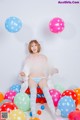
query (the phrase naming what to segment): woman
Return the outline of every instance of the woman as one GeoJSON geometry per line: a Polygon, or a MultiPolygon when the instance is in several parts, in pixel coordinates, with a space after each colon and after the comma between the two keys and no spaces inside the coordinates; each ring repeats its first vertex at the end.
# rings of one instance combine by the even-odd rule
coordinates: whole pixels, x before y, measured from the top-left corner
{"type": "Polygon", "coordinates": [[[53,67],[51,70],[49,66],[47,57],[44,55],[40,54],[41,48],[41,47],[37,40],[33,40],[29,42],[29,46],[28,47],[30,54],[26,59],[24,65],[24,67],[20,74],[20,75],[22,78],[26,78],[28,82],[29,88],[30,86],[30,91],[31,95],[30,102],[32,114],[33,117],[37,117],[36,110],[36,97],[37,93],[36,89],[38,85],[39,85],[39,86],[43,91],[45,97],[47,101],[47,103],[54,118],[55,116],[55,108],[51,97],[49,91],[48,87],[47,82],[49,75],[51,75],[55,73],[58,73],[58,70],[57,69],[53,69],[53,67]]]}

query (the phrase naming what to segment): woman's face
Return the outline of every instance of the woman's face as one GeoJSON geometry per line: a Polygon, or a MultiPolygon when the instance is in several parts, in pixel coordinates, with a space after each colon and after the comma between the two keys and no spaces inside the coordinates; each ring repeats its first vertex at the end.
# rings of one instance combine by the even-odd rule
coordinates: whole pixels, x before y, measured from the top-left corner
{"type": "Polygon", "coordinates": [[[33,42],[31,45],[31,49],[34,54],[38,52],[38,48],[37,44],[33,42]]]}

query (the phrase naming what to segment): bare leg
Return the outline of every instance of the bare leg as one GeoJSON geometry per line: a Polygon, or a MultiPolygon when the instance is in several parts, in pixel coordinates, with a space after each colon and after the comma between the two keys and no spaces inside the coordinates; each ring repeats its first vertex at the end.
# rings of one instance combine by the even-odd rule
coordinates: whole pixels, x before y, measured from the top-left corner
{"type": "Polygon", "coordinates": [[[36,91],[37,86],[36,82],[31,79],[29,79],[29,84],[31,96],[30,99],[30,103],[32,115],[34,117],[38,116],[36,114],[36,99],[37,89],[36,91]]]}
{"type": "Polygon", "coordinates": [[[39,85],[43,91],[45,97],[47,101],[48,106],[53,116],[54,120],[56,119],[55,116],[55,109],[54,104],[50,95],[49,90],[47,84],[47,80],[46,79],[42,79],[39,83],[39,85]]]}

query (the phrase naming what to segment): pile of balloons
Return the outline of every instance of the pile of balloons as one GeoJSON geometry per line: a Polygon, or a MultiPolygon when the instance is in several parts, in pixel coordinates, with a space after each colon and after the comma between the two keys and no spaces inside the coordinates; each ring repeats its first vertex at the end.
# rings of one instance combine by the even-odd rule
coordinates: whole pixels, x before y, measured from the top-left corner
{"type": "MultiPolygon", "coordinates": [[[[80,107],[80,88],[77,88],[72,90],[68,89],[70,90],[65,90],[62,94],[62,96],[58,103],[58,108],[61,112],[61,116],[64,117],[69,117],[69,119],[71,115],[72,116],[74,113],[75,115],[75,110],[80,110],[79,105],[80,107]],[[70,113],[73,112],[73,114],[70,113]]],[[[77,113],[76,112],[76,114],[77,114],[77,113]]],[[[70,120],[71,120],[72,119],[70,119],[70,120]]]]}
{"type": "Polygon", "coordinates": [[[21,93],[20,90],[21,86],[17,84],[16,84],[12,86],[11,86],[9,90],[10,91],[8,91],[4,94],[0,92],[0,112],[7,112],[9,117],[8,119],[15,120],[27,120],[26,117],[26,116],[24,112],[28,112],[26,111],[30,110],[30,100],[29,96],[25,93],[21,93]]]}
{"type": "MultiPolygon", "coordinates": [[[[26,118],[25,114],[23,113],[29,111],[30,109],[30,89],[28,88],[25,92],[25,93],[20,92],[21,86],[22,85],[16,84],[10,87],[9,91],[7,91],[4,95],[1,91],[0,94],[0,112],[4,111],[8,112],[9,116],[10,119],[17,120],[18,120],[18,117],[23,120],[27,119],[26,118]],[[15,119],[15,115],[16,115],[16,119],[15,119]]],[[[66,90],[61,93],[59,90],[55,89],[53,89],[49,90],[51,96],[53,101],[54,106],[61,112],[61,116],[64,117],[68,117],[69,119],[70,120],[74,118],[79,119],[80,119],[80,88],[74,88],[76,89],[70,90],[71,89],[66,90]]],[[[46,102],[43,92],[38,85],[37,90],[37,99],[41,101],[39,101],[35,101],[37,102],[40,102],[41,104],[46,102]],[[43,100],[42,97],[43,99],[44,97],[45,101],[42,101],[43,100]]],[[[41,107],[37,112],[38,115],[41,115],[42,114],[42,110],[46,109],[45,108],[44,104],[43,106],[42,104],[41,107]]],[[[30,116],[32,116],[32,114],[30,111],[30,116]]]]}

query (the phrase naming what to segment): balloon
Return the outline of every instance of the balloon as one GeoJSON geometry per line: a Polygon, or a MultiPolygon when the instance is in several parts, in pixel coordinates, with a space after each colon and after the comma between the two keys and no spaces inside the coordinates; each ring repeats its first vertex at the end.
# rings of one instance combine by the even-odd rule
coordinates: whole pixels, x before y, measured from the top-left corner
{"type": "Polygon", "coordinates": [[[16,97],[16,92],[11,90],[7,92],[6,93],[4,98],[12,101],[13,102],[15,95],[16,97]]]}
{"type": "Polygon", "coordinates": [[[7,102],[3,104],[0,108],[0,112],[5,111],[10,112],[11,110],[18,109],[16,105],[14,103],[10,102],[7,102]]]}
{"type": "Polygon", "coordinates": [[[21,88],[21,85],[17,84],[13,85],[10,87],[10,90],[15,91],[17,93],[19,93],[21,88]]]}
{"type": "Polygon", "coordinates": [[[74,110],[76,111],[71,112],[68,116],[69,120],[80,120],[80,111],[74,110]]]}
{"type": "Polygon", "coordinates": [[[27,120],[26,116],[25,116],[24,112],[20,111],[22,110],[17,109],[15,110],[14,110],[10,112],[8,118],[9,116],[9,120],[27,120]]]}
{"type": "Polygon", "coordinates": [[[69,113],[75,110],[76,108],[75,102],[74,101],[71,97],[67,96],[65,96],[61,98],[58,103],[58,108],[61,112],[61,116],[64,117],[68,117],[69,113]]]}
{"type": "Polygon", "coordinates": [[[54,88],[60,92],[61,94],[65,89],[62,85],[58,84],[55,84],[54,87],[54,88]]]}
{"type": "Polygon", "coordinates": [[[56,108],[58,104],[58,100],[59,101],[61,97],[61,93],[58,91],[54,89],[50,89],[52,90],[49,90],[50,94],[52,97],[52,99],[54,103],[54,104],[56,108]]]}
{"type": "Polygon", "coordinates": [[[25,112],[29,110],[30,108],[30,101],[29,96],[25,93],[19,93],[15,96],[14,101],[14,102],[18,107],[19,109],[25,112]]]}
{"type": "Polygon", "coordinates": [[[56,33],[62,32],[64,29],[64,22],[61,18],[57,17],[58,18],[53,18],[49,23],[49,27],[51,32],[56,33]]]}
{"type": "Polygon", "coordinates": [[[31,120],[41,120],[39,118],[33,117],[31,118],[29,119],[31,120]]]}
{"type": "Polygon", "coordinates": [[[5,99],[0,103],[0,105],[1,107],[4,103],[9,102],[13,102],[11,100],[5,99]]]}
{"type": "Polygon", "coordinates": [[[75,91],[71,90],[67,90],[62,93],[62,97],[65,96],[70,96],[75,102],[77,106],[77,95],[75,91]]]}
{"type": "Polygon", "coordinates": [[[12,16],[14,17],[10,17],[6,19],[5,24],[5,28],[10,32],[15,33],[13,32],[18,32],[21,28],[22,27],[22,23],[20,19],[16,17],[12,16]]]}
{"type": "Polygon", "coordinates": [[[77,95],[77,105],[79,105],[80,103],[80,88],[76,88],[78,89],[74,89],[74,90],[77,95]]]}
{"type": "Polygon", "coordinates": [[[80,110],[80,104],[78,104],[76,108],[76,110],[80,110]]]}
{"type": "Polygon", "coordinates": [[[0,101],[1,103],[4,99],[4,96],[2,92],[0,92],[0,101]]]}

